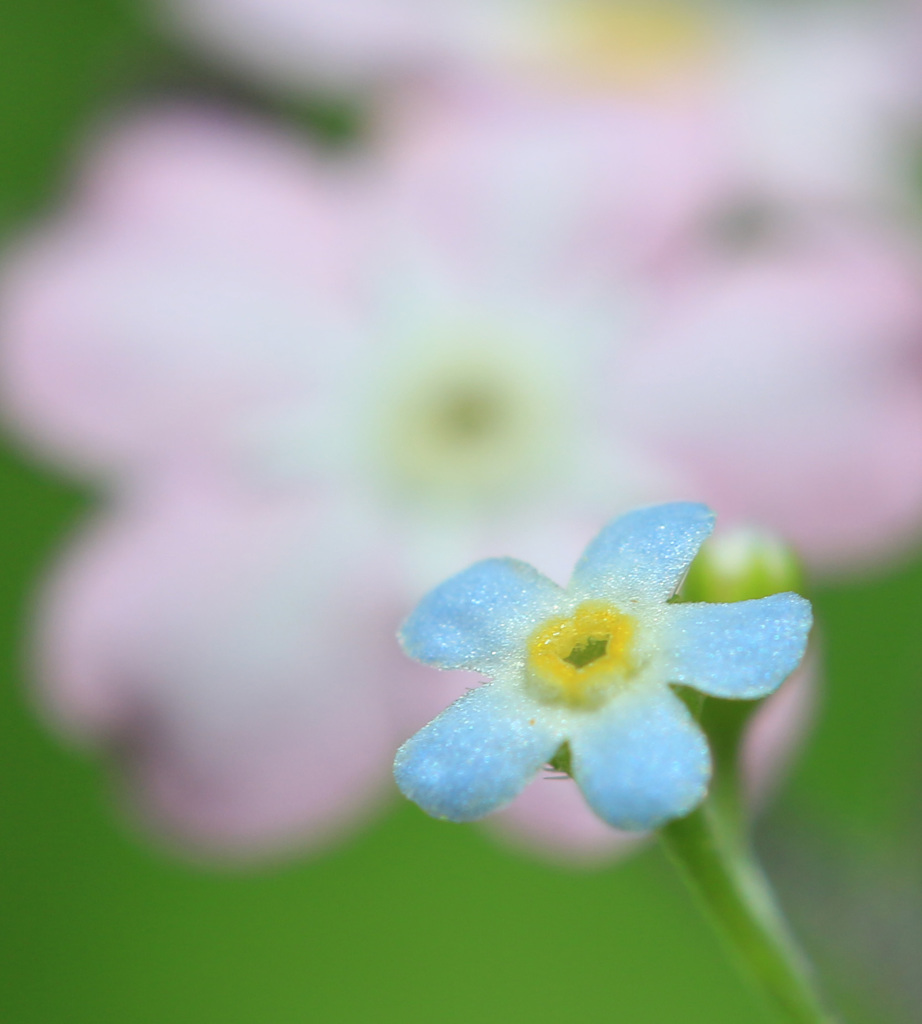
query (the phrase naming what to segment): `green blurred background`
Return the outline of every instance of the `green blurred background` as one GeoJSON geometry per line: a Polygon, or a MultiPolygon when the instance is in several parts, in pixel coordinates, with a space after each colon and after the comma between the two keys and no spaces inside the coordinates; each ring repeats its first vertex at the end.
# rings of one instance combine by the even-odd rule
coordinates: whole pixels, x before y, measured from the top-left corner
{"type": "MultiPolygon", "coordinates": [[[[92,509],[92,497],[62,483],[10,449],[0,460],[0,695],[0,788],[0,943],[0,1021],[11,1024],[298,1024],[308,1021],[493,1022],[609,1021],[630,1024],[760,1022],[763,1014],[656,848],[612,868],[576,871],[547,866],[499,848],[475,828],[434,823],[411,806],[398,804],[352,843],[321,856],[252,872],[208,871],[153,850],[122,821],[99,763],[46,733],[30,706],[24,647],[37,582],[70,531],[92,509]]],[[[922,992],[914,965],[922,938],[922,561],[882,578],[824,589],[816,595],[827,655],[827,683],[819,726],[783,797],[761,829],[761,844],[783,898],[847,1020],[853,1023],[922,1020],[922,992]]],[[[65,179],[67,158],[83,130],[110,104],[181,75],[183,60],[155,39],[138,6],[100,0],[10,0],[0,11],[0,226],[6,235],[41,211],[65,179]]]]}

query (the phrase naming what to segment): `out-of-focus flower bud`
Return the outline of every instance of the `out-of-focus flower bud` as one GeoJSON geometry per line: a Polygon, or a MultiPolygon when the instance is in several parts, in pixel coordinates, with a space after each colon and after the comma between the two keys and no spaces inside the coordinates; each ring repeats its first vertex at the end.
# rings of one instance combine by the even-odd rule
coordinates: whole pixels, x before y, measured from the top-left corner
{"type": "Polygon", "coordinates": [[[803,588],[803,571],[797,554],[780,537],[760,528],[741,526],[717,534],[707,541],[692,564],[681,589],[681,595],[685,601],[723,603],[756,599],[787,591],[801,592],[803,588]]]}

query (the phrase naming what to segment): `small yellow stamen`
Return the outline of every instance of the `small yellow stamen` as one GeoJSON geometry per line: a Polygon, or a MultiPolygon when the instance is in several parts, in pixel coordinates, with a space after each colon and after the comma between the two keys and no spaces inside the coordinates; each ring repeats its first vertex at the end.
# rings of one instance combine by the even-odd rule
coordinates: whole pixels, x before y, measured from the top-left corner
{"type": "Polygon", "coordinates": [[[534,633],[528,645],[527,680],[536,696],[548,702],[568,704],[575,707],[593,707],[602,703],[615,685],[630,675],[634,667],[631,654],[636,622],[634,618],[603,602],[589,601],[580,605],[571,617],[549,620],[534,633]]]}

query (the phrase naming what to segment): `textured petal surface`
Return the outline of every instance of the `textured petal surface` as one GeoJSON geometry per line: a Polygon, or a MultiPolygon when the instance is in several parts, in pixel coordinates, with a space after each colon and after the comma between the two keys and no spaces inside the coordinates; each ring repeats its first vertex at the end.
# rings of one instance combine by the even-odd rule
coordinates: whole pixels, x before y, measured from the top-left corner
{"type": "Polygon", "coordinates": [[[665,601],[672,596],[696,553],[713,528],[715,516],[705,505],[677,502],[635,510],[614,520],[591,542],[574,571],[569,591],[576,597],[608,598],[614,601],[652,603],[665,601]]]}
{"type": "Polygon", "coordinates": [[[131,798],[146,822],[178,841],[215,852],[253,854],[293,843],[312,845],[364,818],[386,793],[398,729],[391,719],[389,676],[381,671],[393,642],[378,616],[389,578],[381,555],[360,541],[361,532],[340,507],[326,509],[320,501],[264,502],[237,496],[232,503],[214,494],[175,492],[138,501],[108,518],[78,544],[53,582],[39,636],[43,697],[53,715],[69,731],[115,752],[131,798]]]}
{"type": "MultiPolygon", "coordinates": [[[[510,805],[486,820],[483,826],[508,845],[549,861],[590,865],[614,861],[637,851],[650,837],[646,833],[627,832],[609,827],[594,814],[574,782],[542,772],[510,805]]],[[[815,715],[817,700],[816,663],[808,657],[807,661],[771,696],[760,705],[751,718],[743,738],[742,763],[747,802],[750,812],[759,812],[778,788],[806,738],[815,715]]]]}
{"type": "Polygon", "coordinates": [[[676,604],[667,609],[669,631],[667,665],[668,681],[685,684],[713,696],[728,698],[753,699],[772,693],[793,672],[803,658],[813,620],[810,602],[796,594],[784,593],[755,600],[724,604],[676,604]]]}
{"type": "Polygon", "coordinates": [[[490,674],[510,658],[524,657],[524,642],[537,625],[558,610],[566,599],[563,590],[527,564],[510,559],[487,559],[456,575],[426,595],[407,619],[400,632],[400,642],[409,656],[426,664],[448,669],[465,668],[490,674]]]}
{"type": "Polygon", "coordinates": [[[650,830],[668,820],[688,813],[704,798],[711,772],[710,753],[704,736],[683,703],[667,687],[642,685],[617,698],[602,712],[585,718],[570,735],[573,758],[573,774],[591,807],[604,821],[617,828],[633,831],[650,830]]]}
{"type": "Polygon", "coordinates": [[[545,716],[533,703],[502,684],[489,683],[469,692],[403,745],[396,756],[394,770],[397,783],[403,793],[431,815],[459,822],[476,820],[503,806],[513,799],[555,753],[563,738],[562,724],[553,716],[545,716]]]}

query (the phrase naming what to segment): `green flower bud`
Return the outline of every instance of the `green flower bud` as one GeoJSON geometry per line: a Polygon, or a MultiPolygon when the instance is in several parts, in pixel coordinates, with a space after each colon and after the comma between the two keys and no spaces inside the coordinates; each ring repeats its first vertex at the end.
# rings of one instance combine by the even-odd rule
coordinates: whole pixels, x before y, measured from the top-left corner
{"type": "Polygon", "coordinates": [[[726,603],[760,598],[781,592],[803,592],[804,581],[801,563],[794,551],[778,537],[767,531],[750,527],[739,527],[716,534],[705,542],[690,568],[680,591],[681,601],[726,603]]]}

